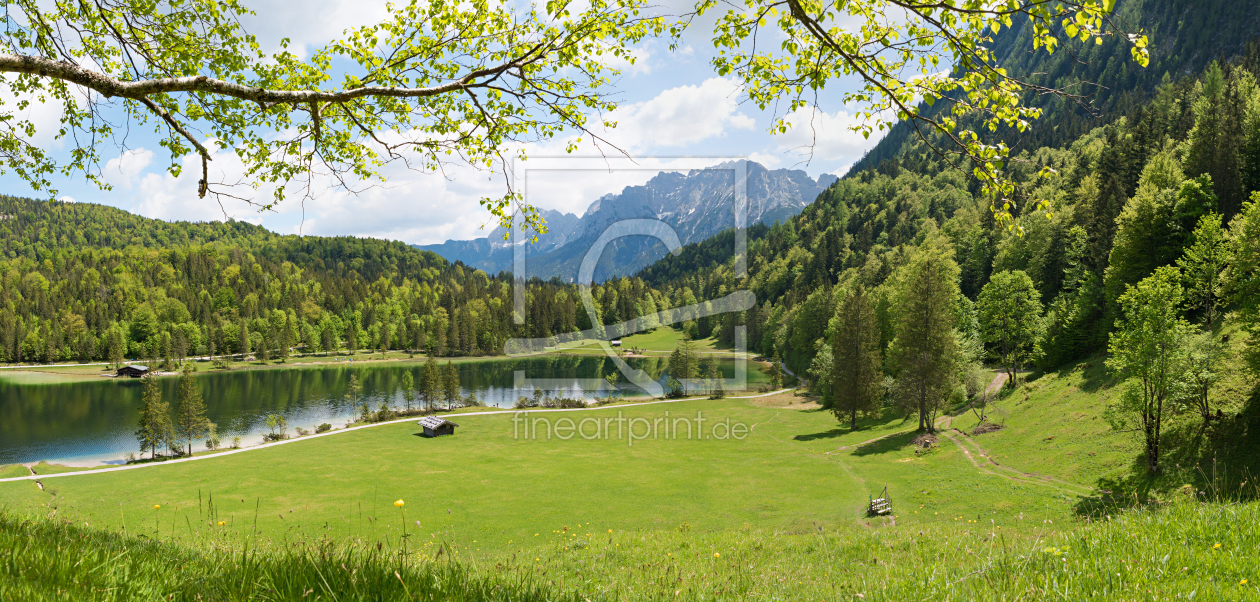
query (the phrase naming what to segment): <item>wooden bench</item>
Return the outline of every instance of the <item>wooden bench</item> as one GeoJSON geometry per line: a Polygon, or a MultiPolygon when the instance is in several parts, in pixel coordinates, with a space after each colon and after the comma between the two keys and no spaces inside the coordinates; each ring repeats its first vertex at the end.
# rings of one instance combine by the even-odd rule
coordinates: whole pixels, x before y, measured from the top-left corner
{"type": "Polygon", "coordinates": [[[870,499],[868,509],[868,515],[887,515],[892,513],[892,511],[887,493],[887,487],[885,487],[880,498],[870,499]]]}

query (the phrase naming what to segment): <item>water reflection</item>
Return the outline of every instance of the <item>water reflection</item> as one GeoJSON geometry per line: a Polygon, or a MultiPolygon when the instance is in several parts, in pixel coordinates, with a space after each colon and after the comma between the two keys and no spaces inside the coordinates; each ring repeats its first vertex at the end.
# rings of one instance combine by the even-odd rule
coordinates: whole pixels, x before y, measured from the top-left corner
{"type": "MultiPolygon", "coordinates": [[[[0,380],[0,464],[45,460],[79,463],[91,463],[121,459],[138,449],[134,435],[143,384],[137,380],[104,380],[48,385],[20,385],[0,380]]],[[[364,397],[375,409],[382,401],[401,408],[404,402],[399,387],[403,371],[411,370],[418,384],[420,365],[391,363],[206,373],[209,364],[203,364],[197,378],[206,402],[209,419],[216,424],[225,444],[238,435],[245,446],[260,443],[266,415],[276,413],[286,416],[290,430],[299,427],[310,430],[324,421],[340,426],[351,419],[355,411],[344,398],[351,374],[358,375],[364,397]]],[[[550,396],[591,398],[608,392],[582,390],[576,381],[594,379],[616,370],[609,358],[594,356],[556,356],[523,359],[456,363],[465,395],[472,393],[489,406],[510,407],[519,395],[532,395],[532,387],[514,388],[514,373],[521,370],[531,377],[574,382],[545,391],[550,396]]],[[[660,379],[665,367],[665,358],[628,359],[632,365],[660,379]]],[[[160,380],[164,398],[174,404],[177,388],[175,377],[160,380]]],[[[733,361],[722,362],[726,378],[733,376],[733,361]]]]}

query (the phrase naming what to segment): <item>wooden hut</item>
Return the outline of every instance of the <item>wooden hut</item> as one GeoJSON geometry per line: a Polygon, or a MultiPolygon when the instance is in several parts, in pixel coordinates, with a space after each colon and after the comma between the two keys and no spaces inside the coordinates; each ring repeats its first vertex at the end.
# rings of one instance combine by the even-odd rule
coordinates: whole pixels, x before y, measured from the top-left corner
{"type": "Polygon", "coordinates": [[[423,427],[425,437],[435,437],[445,435],[453,435],[457,424],[436,416],[426,416],[416,423],[423,427]]]}
{"type": "Polygon", "coordinates": [[[116,376],[123,377],[139,378],[149,374],[149,367],[138,365],[128,365],[117,369],[116,376]]]}

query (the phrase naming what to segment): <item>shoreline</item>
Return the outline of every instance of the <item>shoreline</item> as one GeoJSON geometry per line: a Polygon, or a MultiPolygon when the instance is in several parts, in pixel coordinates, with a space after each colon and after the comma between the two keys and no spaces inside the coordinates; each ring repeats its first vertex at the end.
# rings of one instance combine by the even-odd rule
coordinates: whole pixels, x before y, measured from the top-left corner
{"type": "MultiPolygon", "coordinates": [[[[196,456],[180,458],[158,462],[102,467],[84,470],[47,474],[41,474],[4,478],[0,478],[0,482],[37,481],[48,478],[97,474],[161,466],[215,458],[287,444],[310,440],[363,429],[406,422],[415,421],[416,417],[406,418],[343,428],[321,433],[222,451],[196,456]]],[[[705,397],[688,397],[680,399],[647,401],[634,403],[625,403],[583,408],[559,408],[553,409],[537,408],[458,413],[448,413],[449,416],[468,416],[508,414],[524,411],[537,412],[560,412],[595,411],[632,406],[640,406],[709,399],[705,397]]],[[[780,394],[797,389],[799,387],[789,387],[769,392],[745,396],[728,396],[724,399],[752,399],[780,394]]],[[[19,465],[39,464],[36,462],[19,465]]]]}
{"type": "MultiPolygon", "coordinates": [[[[93,373],[70,371],[79,368],[114,365],[107,363],[64,363],[9,366],[0,366],[0,382],[8,381],[16,385],[29,386],[59,383],[53,382],[23,383],[17,381],[24,375],[40,375],[68,382],[118,378],[104,370],[93,373]]],[[[194,375],[245,371],[314,368],[325,368],[333,366],[350,367],[355,365],[356,361],[331,359],[324,361],[309,361],[277,363],[274,359],[265,364],[246,362],[224,369],[210,368],[204,371],[198,370],[194,375]]],[[[585,354],[580,348],[563,348],[522,355],[489,355],[433,358],[440,364],[447,362],[457,363],[503,361],[543,357],[586,356],[607,356],[597,349],[585,354]]],[[[360,358],[354,358],[362,365],[384,365],[392,363],[411,363],[422,364],[428,360],[427,356],[381,358],[373,359],[367,353],[360,358]]],[[[707,355],[723,355],[734,359],[742,357],[751,361],[755,354],[746,351],[742,356],[733,350],[705,350],[696,353],[707,355]]],[[[650,353],[659,353],[664,355],[621,355],[623,359],[639,359],[668,356],[668,351],[646,350],[650,353]]],[[[197,364],[211,362],[204,356],[185,360],[197,364]]],[[[179,376],[179,372],[163,372],[156,375],[163,378],[179,376]]],[[[132,379],[124,379],[120,382],[127,382],[132,379]]],[[[130,363],[144,363],[138,360],[130,363]]]]}

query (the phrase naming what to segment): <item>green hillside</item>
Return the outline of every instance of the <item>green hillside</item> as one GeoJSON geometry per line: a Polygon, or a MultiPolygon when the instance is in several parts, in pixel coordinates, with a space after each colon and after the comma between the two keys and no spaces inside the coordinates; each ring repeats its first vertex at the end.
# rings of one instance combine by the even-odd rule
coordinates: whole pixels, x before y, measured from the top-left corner
{"type": "MultiPolygon", "coordinates": [[[[1017,151],[1065,146],[1094,129],[1126,118],[1133,121],[1144,107],[1158,95],[1158,86],[1197,76],[1213,61],[1237,62],[1254,72],[1260,64],[1260,45],[1253,40],[1260,35],[1260,19],[1246,0],[1118,0],[1114,14],[1117,24],[1129,33],[1141,31],[1152,41],[1149,66],[1142,67],[1133,62],[1121,40],[1112,37],[1100,45],[1084,44],[1070,38],[1064,41],[1063,49],[1055,53],[1029,52],[1031,35],[1026,22],[1017,20],[994,36],[993,48],[999,62],[1011,73],[1026,77],[1036,84],[1082,96],[1076,102],[1049,95],[1040,98],[1030,93],[1026,101],[1046,111],[1027,131],[1004,130],[996,133],[996,138],[1017,151]]],[[[915,135],[906,124],[896,124],[884,139],[850,169],[849,176],[877,167],[885,161],[896,162],[914,143],[915,135]]]]}
{"type": "Polygon", "coordinates": [[[1226,491],[1204,483],[1166,491],[1099,489],[1126,479],[1138,449],[1129,437],[1100,425],[1096,411],[1117,389],[1099,368],[1084,366],[1034,379],[988,406],[1005,428],[973,436],[974,413],[961,406],[941,417],[939,439],[928,450],[912,443],[914,423],[894,414],[865,421],[856,433],[837,427],[829,413],[793,394],[750,399],[698,400],[529,417],[584,419],[689,417],[703,411],[709,425],[727,421],[752,427],[743,440],[616,437],[588,440],[514,436],[511,414],[461,417],[457,436],[425,441],[409,421],[221,457],[100,474],[44,478],[42,491],[30,480],[0,483],[0,539],[5,539],[0,594],[50,600],[60,589],[103,600],[155,595],[185,600],[210,590],[222,599],[295,599],[308,590],[341,599],[446,599],[458,588],[465,599],[832,599],[862,593],[866,599],[889,600],[929,597],[1060,599],[1102,594],[1120,600],[1247,597],[1253,592],[1257,562],[1255,532],[1236,527],[1254,520],[1258,504],[1230,501],[1255,496],[1255,485],[1226,491]],[[896,518],[865,517],[866,500],[887,485],[896,518]],[[1136,493],[1146,510],[1122,510],[1118,499],[1136,493]]]}
{"type": "MultiPolygon", "coordinates": [[[[592,327],[575,286],[534,280],[528,284],[526,323],[518,326],[512,318],[511,278],[506,274],[491,276],[399,242],[364,238],[279,235],[245,222],[165,222],[98,205],[0,197],[0,314],[0,358],[9,363],[116,362],[126,359],[157,360],[168,366],[187,357],[228,354],[256,355],[263,360],[282,359],[292,351],[317,352],[393,349],[419,350],[442,356],[499,355],[511,337],[543,337],[592,327]]],[[[623,277],[592,288],[600,321],[608,325],[683,303],[684,290],[647,290],[640,279],[623,277]]]]}

